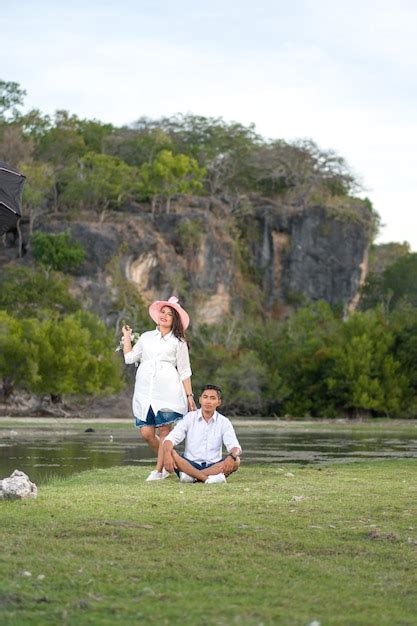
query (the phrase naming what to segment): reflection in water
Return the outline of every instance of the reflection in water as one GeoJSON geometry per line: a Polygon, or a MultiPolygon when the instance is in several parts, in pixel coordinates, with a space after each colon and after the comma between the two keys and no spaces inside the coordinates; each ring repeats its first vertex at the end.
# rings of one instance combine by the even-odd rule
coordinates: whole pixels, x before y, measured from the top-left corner
{"type": "MultiPolygon", "coordinates": [[[[147,444],[142,441],[136,431],[104,429],[85,434],[83,425],[71,429],[36,428],[30,431],[26,428],[2,430],[0,442],[0,478],[7,476],[16,468],[28,473],[33,482],[42,483],[54,476],[66,476],[85,470],[112,466],[141,464],[152,465],[154,457],[147,444]]],[[[417,440],[414,435],[406,434],[393,437],[392,432],[379,431],[377,436],[355,431],[345,432],[302,432],[298,430],[243,426],[236,430],[243,448],[245,463],[284,463],[293,462],[304,463],[345,462],[369,459],[394,458],[417,458],[417,440]]]]}

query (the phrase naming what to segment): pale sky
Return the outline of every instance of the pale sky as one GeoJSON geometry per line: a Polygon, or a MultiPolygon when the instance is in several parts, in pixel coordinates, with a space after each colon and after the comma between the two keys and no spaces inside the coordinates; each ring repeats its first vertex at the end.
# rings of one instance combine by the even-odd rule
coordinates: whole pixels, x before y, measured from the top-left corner
{"type": "Polygon", "coordinates": [[[417,2],[413,0],[341,0],[337,2],[325,0],[208,0],[164,0],[74,1],[23,0],[1,6],[3,56],[0,73],[1,80],[16,81],[28,92],[24,109],[37,108],[47,114],[63,108],[78,116],[119,125],[130,124],[142,116],[157,117],[189,112],[247,124],[254,123],[258,132],[266,138],[298,139],[311,137],[321,148],[337,150],[360,178],[384,225],[377,242],[408,241],[417,252],[417,122],[417,2]]]}

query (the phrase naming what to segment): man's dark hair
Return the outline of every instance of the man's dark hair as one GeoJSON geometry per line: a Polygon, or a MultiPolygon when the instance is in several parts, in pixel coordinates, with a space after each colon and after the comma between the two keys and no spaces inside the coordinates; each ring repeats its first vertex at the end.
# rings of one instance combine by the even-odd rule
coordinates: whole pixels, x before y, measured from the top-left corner
{"type": "Polygon", "coordinates": [[[207,384],[203,386],[201,390],[201,395],[207,390],[215,390],[217,393],[220,400],[222,397],[222,392],[220,387],[216,385],[212,384],[207,384]]]}

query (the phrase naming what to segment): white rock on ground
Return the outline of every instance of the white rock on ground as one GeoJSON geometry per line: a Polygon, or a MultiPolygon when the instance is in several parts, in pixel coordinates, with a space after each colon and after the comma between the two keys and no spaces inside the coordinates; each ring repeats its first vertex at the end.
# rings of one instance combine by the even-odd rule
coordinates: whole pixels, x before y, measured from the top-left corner
{"type": "Polygon", "coordinates": [[[0,499],[16,499],[33,498],[37,497],[37,486],[31,482],[28,476],[23,472],[19,470],[15,470],[9,477],[0,480],[0,499]]]}

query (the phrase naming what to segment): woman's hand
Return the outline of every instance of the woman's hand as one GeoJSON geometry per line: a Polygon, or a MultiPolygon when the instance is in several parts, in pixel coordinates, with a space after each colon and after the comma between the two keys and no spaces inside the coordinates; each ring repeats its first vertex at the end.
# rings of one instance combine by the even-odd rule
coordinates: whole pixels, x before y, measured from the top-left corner
{"type": "Polygon", "coordinates": [[[188,407],[189,411],[195,411],[197,408],[196,404],[192,395],[191,395],[187,397],[188,403],[188,407]]]}
{"type": "Polygon", "coordinates": [[[122,330],[123,336],[126,337],[126,336],[130,338],[132,333],[132,329],[127,325],[123,325],[122,330]]]}

